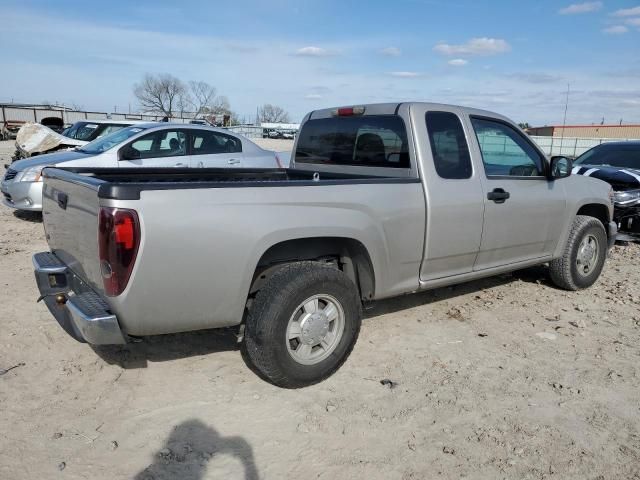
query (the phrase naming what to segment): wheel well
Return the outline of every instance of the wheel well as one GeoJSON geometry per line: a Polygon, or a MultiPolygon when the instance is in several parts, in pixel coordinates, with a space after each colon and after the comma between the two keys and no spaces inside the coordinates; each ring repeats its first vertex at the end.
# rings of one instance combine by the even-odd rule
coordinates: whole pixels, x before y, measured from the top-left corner
{"type": "Polygon", "coordinates": [[[283,264],[307,260],[314,260],[332,263],[349,277],[357,287],[363,300],[373,299],[375,284],[373,267],[367,250],[361,242],[353,239],[338,237],[320,237],[318,238],[304,238],[285,241],[272,246],[261,257],[256,268],[249,295],[255,294],[270,275],[283,264]]]}
{"type": "Polygon", "coordinates": [[[588,204],[581,207],[577,213],[577,215],[581,215],[590,216],[598,219],[603,225],[606,232],[609,220],[609,209],[605,205],[599,204],[588,204]]]}

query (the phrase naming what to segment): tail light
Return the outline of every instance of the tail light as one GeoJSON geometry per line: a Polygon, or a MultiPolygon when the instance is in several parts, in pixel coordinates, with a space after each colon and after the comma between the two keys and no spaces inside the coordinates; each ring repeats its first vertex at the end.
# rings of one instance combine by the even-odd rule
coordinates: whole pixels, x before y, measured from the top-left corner
{"type": "Polygon", "coordinates": [[[98,238],[101,273],[106,295],[111,296],[119,296],[127,286],[136,258],[140,241],[140,227],[137,214],[134,210],[102,207],[99,213],[98,238]]]}

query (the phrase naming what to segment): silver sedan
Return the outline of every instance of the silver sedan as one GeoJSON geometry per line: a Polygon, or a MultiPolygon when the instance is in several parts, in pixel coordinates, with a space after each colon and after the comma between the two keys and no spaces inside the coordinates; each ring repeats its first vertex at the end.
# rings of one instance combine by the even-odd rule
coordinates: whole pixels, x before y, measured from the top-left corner
{"type": "Polygon", "coordinates": [[[7,170],[0,186],[4,199],[4,205],[21,210],[42,211],[42,169],[47,166],[110,168],[161,167],[184,168],[282,168],[287,159],[275,152],[263,149],[246,138],[223,129],[197,125],[148,123],[131,126],[95,140],[82,147],[73,150],[43,155],[15,162],[7,170]]]}

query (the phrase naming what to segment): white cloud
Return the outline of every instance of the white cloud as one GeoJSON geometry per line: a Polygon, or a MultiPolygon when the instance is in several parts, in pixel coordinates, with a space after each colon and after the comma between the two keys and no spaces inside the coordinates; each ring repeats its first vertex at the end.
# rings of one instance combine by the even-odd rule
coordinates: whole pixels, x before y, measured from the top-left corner
{"type": "Polygon", "coordinates": [[[394,72],[389,72],[389,75],[396,77],[403,78],[415,78],[420,76],[421,74],[417,72],[407,71],[398,71],[394,72]]]}
{"type": "Polygon", "coordinates": [[[468,61],[464,59],[453,59],[449,61],[448,62],[449,65],[459,67],[464,66],[468,64],[468,61]]]}
{"type": "Polygon", "coordinates": [[[304,96],[305,99],[314,100],[316,100],[324,98],[323,95],[317,94],[315,94],[311,93],[313,94],[308,94],[304,96]]]}
{"type": "Polygon", "coordinates": [[[603,29],[602,31],[607,34],[612,34],[616,35],[623,34],[628,32],[628,28],[626,26],[620,25],[615,25],[617,26],[613,26],[603,29]]]}
{"type": "Polygon", "coordinates": [[[401,55],[401,53],[402,53],[400,49],[396,47],[390,46],[391,47],[387,47],[380,50],[379,53],[386,56],[392,56],[396,57],[401,55]]]}
{"type": "Polygon", "coordinates": [[[623,17],[640,16],[640,6],[635,7],[626,9],[621,9],[614,12],[611,15],[615,17],[623,17]]]}
{"type": "Polygon", "coordinates": [[[474,38],[470,40],[465,44],[453,45],[445,43],[439,43],[434,47],[434,51],[441,54],[450,56],[457,55],[474,55],[485,56],[494,55],[507,52],[511,50],[510,46],[504,39],[498,39],[484,37],[480,38],[474,38]]]}
{"type": "Polygon", "coordinates": [[[318,57],[324,57],[334,55],[334,53],[326,49],[320,47],[314,46],[307,46],[296,50],[295,55],[299,56],[318,57]]]}
{"type": "Polygon", "coordinates": [[[629,25],[636,26],[640,27],[640,17],[636,18],[632,18],[625,21],[625,23],[629,25]]]}
{"type": "Polygon", "coordinates": [[[587,2],[572,4],[567,7],[561,9],[558,13],[564,15],[580,14],[594,12],[599,10],[603,7],[603,3],[600,1],[596,1],[594,2],[587,2]]]}

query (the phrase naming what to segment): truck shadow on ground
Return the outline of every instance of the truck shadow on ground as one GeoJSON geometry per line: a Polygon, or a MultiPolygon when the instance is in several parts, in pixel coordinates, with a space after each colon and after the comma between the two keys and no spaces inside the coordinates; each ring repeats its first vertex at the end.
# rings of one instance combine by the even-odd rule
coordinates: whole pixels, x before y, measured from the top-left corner
{"type": "Polygon", "coordinates": [[[137,480],[200,480],[205,477],[209,461],[219,454],[228,454],[238,459],[242,464],[245,480],[258,480],[259,476],[255,463],[252,449],[249,443],[242,437],[221,437],[218,432],[197,419],[192,419],[175,426],[164,445],[154,456],[153,462],[132,479],[137,480]]]}
{"type": "MultiPolygon", "coordinates": [[[[192,332],[145,337],[139,342],[122,345],[91,346],[98,356],[108,363],[127,369],[146,368],[149,362],[160,362],[197,356],[202,356],[219,352],[240,350],[240,345],[237,340],[237,328],[215,329],[192,332]]],[[[369,303],[364,312],[364,320],[382,315],[446,300],[500,286],[519,280],[525,282],[552,286],[548,276],[548,270],[544,267],[534,267],[523,270],[451,286],[369,303]]],[[[241,352],[246,364],[257,374],[263,376],[253,368],[246,358],[245,352],[241,352]]]]}
{"type": "Polygon", "coordinates": [[[26,221],[33,223],[43,223],[43,217],[41,212],[37,212],[18,210],[14,210],[13,215],[17,218],[21,220],[26,221]]]}
{"type": "Polygon", "coordinates": [[[91,346],[95,353],[108,363],[117,365],[126,369],[146,368],[149,362],[161,362],[190,357],[207,355],[212,353],[239,350],[236,333],[238,328],[226,328],[224,329],[213,329],[194,332],[143,337],[142,341],[123,345],[106,345],[102,346],[96,345],[91,346]]]}
{"type": "Polygon", "coordinates": [[[474,293],[512,283],[519,280],[526,283],[534,283],[556,288],[550,281],[547,268],[543,266],[537,266],[514,272],[458,284],[417,293],[374,302],[367,305],[364,314],[364,319],[371,318],[412,308],[442,301],[446,301],[461,296],[474,293]]]}

